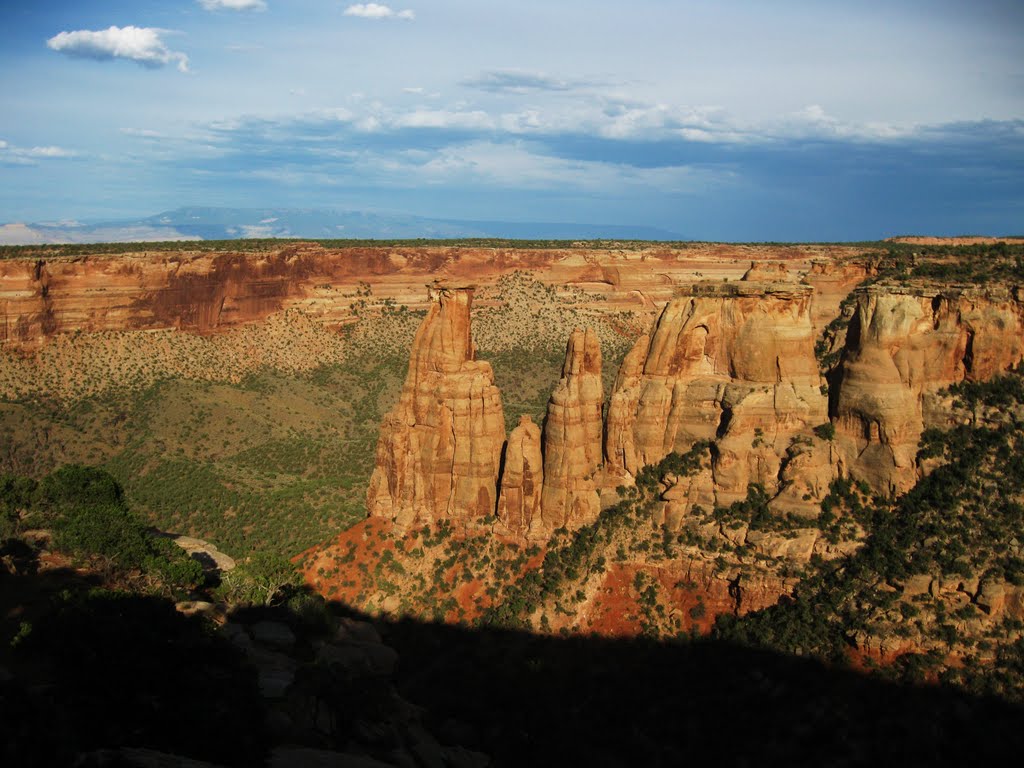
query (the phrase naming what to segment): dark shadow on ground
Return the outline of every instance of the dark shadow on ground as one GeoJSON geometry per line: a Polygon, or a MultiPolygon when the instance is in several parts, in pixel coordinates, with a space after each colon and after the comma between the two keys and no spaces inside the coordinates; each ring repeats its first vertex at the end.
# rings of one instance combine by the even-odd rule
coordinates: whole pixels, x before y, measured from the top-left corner
{"type": "Polygon", "coordinates": [[[385,640],[400,653],[396,681],[403,696],[427,709],[427,724],[436,735],[492,755],[496,765],[676,766],[698,759],[710,759],[713,765],[988,765],[1024,747],[1024,711],[999,700],[976,698],[949,688],[897,685],[850,670],[830,668],[813,661],[708,641],[664,644],[651,641],[543,637],[517,632],[471,629],[400,621],[379,624],[385,640]]]}
{"type": "MultiPolygon", "coordinates": [[[[343,606],[308,597],[289,608],[253,609],[232,617],[250,623],[264,618],[289,624],[297,638],[294,651],[311,674],[319,668],[315,648],[331,639],[339,615],[371,621],[400,658],[390,680],[382,673],[380,686],[394,685],[403,699],[423,708],[423,723],[440,743],[489,754],[495,766],[677,766],[700,760],[719,766],[809,765],[872,766],[998,765],[1024,750],[1024,711],[1001,700],[977,698],[951,688],[901,685],[813,661],[708,641],[669,643],[587,637],[557,638],[504,630],[369,619],[343,606]]],[[[135,596],[88,598],[88,583],[73,584],[75,575],[32,572],[0,575],[3,609],[12,609],[8,596],[42,595],[71,588],[82,590],[87,599],[66,601],[55,619],[36,609],[31,641],[10,650],[14,622],[5,622],[0,667],[0,756],[4,765],[52,765],[86,751],[120,745],[143,746],[231,765],[259,765],[268,748],[264,706],[252,671],[232,646],[201,618],[180,616],[167,599],[135,596]]],[[[388,712],[353,685],[346,691],[318,693],[321,701],[342,700],[334,712],[358,720],[377,707],[375,718],[386,718],[388,712]]],[[[352,730],[341,722],[336,733],[352,730]]]]}

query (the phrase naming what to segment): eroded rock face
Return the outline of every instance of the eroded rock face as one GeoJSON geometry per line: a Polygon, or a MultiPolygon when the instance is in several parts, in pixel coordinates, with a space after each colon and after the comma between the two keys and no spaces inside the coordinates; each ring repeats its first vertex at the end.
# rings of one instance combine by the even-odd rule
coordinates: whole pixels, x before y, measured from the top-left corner
{"type": "Polygon", "coordinates": [[[1021,291],[998,287],[958,290],[876,284],[859,292],[835,392],[833,411],[843,470],[881,492],[902,492],[913,486],[918,476],[916,457],[919,439],[925,427],[946,425],[949,412],[936,392],[961,380],[986,380],[1018,363],[1024,354],[1021,291]]]}
{"type": "Polygon", "coordinates": [[[542,522],[548,532],[563,526],[577,527],[595,519],[600,510],[596,474],[602,464],[603,408],[603,387],[601,377],[601,353],[597,335],[590,329],[585,331],[577,329],[569,337],[561,378],[549,401],[544,434],[544,484],[542,498],[542,522]]]}
{"type": "Polygon", "coordinates": [[[608,474],[621,477],[633,476],[641,467],[658,462],[671,451],[686,452],[696,441],[717,439],[710,475],[711,488],[687,488],[685,499],[712,497],[723,505],[744,497],[749,483],[761,483],[778,504],[794,511],[813,511],[819,488],[802,488],[800,495],[785,492],[783,478],[785,465],[799,454],[803,462],[828,468],[828,449],[810,431],[827,420],[827,404],[813,351],[815,333],[810,319],[811,287],[794,283],[745,281],[737,283],[696,284],[665,307],[649,341],[642,336],[624,361],[609,408],[606,447],[608,474]]]}
{"type": "Polygon", "coordinates": [[[505,429],[501,398],[489,363],[476,360],[470,333],[471,290],[433,289],[434,301],[414,340],[408,375],[398,404],[384,419],[376,453],[376,464],[368,490],[369,515],[392,519],[399,528],[446,519],[459,526],[495,514],[499,466],[505,429]]]}
{"type": "Polygon", "coordinates": [[[531,416],[522,416],[519,424],[509,435],[505,454],[497,512],[498,519],[509,533],[515,536],[525,536],[535,524],[540,523],[541,497],[544,477],[543,466],[541,429],[532,421],[531,416]]]}

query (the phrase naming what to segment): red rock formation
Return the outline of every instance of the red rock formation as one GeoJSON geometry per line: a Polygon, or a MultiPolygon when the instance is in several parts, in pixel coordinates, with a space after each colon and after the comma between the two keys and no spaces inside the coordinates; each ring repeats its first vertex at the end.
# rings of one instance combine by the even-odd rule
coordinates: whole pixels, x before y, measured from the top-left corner
{"type": "Polygon", "coordinates": [[[854,250],[831,246],[798,247],[698,245],[676,250],[661,246],[621,250],[577,248],[539,249],[443,247],[387,247],[327,249],[313,243],[300,243],[265,253],[224,252],[185,251],[76,256],[35,256],[0,260],[0,342],[22,349],[32,349],[61,333],[176,328],[208,334],[259,320],[281,309],[298,308],[334,327],[350,320],[361,282],[372,282],[374,298],[388,298],[412,308],[423,308],[422,283],[436,276],[486,286],[514,270],[528,270],[538,279],[550,285],[580,284],[603,297],[598,309],[650,310],[654,302],[667,301],[678,284],[702,275],[736,278],[750,258],[785,259],[792,270],[808,266],[811,259],[853,255],[854,250]]]}
{"type": "Polygon", "coordinates": [[[834,414],[844,471],[884,493],[905,491],[917,481],[916,455],[920,436],[925,427],[946,425],[949,413],[936,391],[961,380],[985,380],[1019,362],[1024,354],[1024,304],[1020,290],[997,287],[956,290],[923,286],[874,285],[859,292],[856,312],[847,337],[847,347],[836,388],[834,414]]]}
{"type": "Polygon", "coordinates": [[[525,414],[508,438],[501,479],[501,486],[496,516],[510,535],[521,537],[527,535],[531,528],[540,522],[541,498],[544,477],[543,468],[541,429],[525,414]]]}
{"type": "Polygon", "coordinates": [[[377,448],[375,469],[368,490],[369,515],[392,519],[399,528],[446,519],[459,526],[496,513],[498,471],[505,429],[500,393],[495,385],[490,363],[477,361],[470,335],[471,290],[432,290],[433,303],[415,338],[407,378],[398,404],[385,418],[377,448]]]}
{"type": "Polygon", "coordinates": [[[759,483],[787,509],[811,512],[815,501],[786,493],[779,475],[792,456],[794,443],[805,442],[816,463],[828,465],[828,450],[812,438],[811,429],[827,420],[827,408],[813,351],[814,335],[809,313],[812,288],[794,283],[698,283],[666,306],[649,340],[641,337],[624,362],[609,409],[606,448],[609,475],[625,477],[675,451],[684,452],[698,440],[717,438],[709,489],[685,489],[686,504],[703,495],[723,504],[744,497],[749,483],[759,483]]]}
{"type": "Polygon", "coordinates": [[[542,498],[542,518],[545,529],[549,531],[565,526],[572,528],[591,522],[601,510],[595,475],[602,463],[602,432],[603,386],[601,376],[601,352],[596,332],[576,329],[568,341],[561,378],[549,401],[544,433],[544,484],[542,498]]]}

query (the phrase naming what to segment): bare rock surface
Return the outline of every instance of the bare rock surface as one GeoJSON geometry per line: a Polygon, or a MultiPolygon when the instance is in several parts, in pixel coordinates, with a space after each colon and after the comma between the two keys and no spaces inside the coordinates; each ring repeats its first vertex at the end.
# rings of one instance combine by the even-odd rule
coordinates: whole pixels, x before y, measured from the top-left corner
{"type": "Polygon", "coordinates": [[[225,572],[233,570],[236,566],[235,560],[221,551],[214,545],[201,539],[183,535],[179,535],[173,538],[174,543],[183,549],[192,557],[200,562],[206,570],[225,572]]]}
{"type": "Polygon", "coordinates": [[[506,530],[513,535],[525,536],[536,523],[540,523],[542,489],[544,481],[544,472],[542,452],[541,431],[530,416],[522,416],[519,425],[510,433],[506,447],[497,512],[497,516],[506,530]]]}
{"type": "Polygon", "coordinates": [[[924,428],[948,425],[949,407],[938,398],[938,390],[961,381],[983,381],[1010,368],[1024,358],[1024,306],[1017,291],[997,286],[959,290],[926,286],[875,285],[860,291],[838,380],[834,413],[843,470],[882,492],[903,492],[913,486],[919,474],[916,462],[917,447],[924,428]]]}
{"type": "Polygon", "coordinates": [[[458,525],[493,515],[496,509],[499,468],[505,428],[500,392],[495,384],[490,363],[476,360],[470,333],[471,289],[432,289],[433,303],[415,338],[407,378],[398,404],[385,418],[376,452],[376,465],[368,490],[369,514],[391,519],[400,527],[446,520],[458,525]]]}
{"type": "Polygon", "coordinates": [[[812,287],[780,281],[784,270],[772,270],[773,282],[704,283],[691,286],[665,307],[649,339],[642,336],[624,361],[610,403],[605,444],[609,475],[628,478],[673,451],[684,452],[699,440],[717,440],[717,448],[703,488],[689,488],[686,493],[687,502],[702,496],[723,505],[744,497],[749,483],[760,483],[773,497],[783,491],[785,467],[798,456],[825,480],[809,483],[799,495],[783,494],[778,502],[795,511],[815,505],[830,476],[828,449],[813,438],[813,428],[827,421],[827,403],[813,350],[815,334],[810,315],[812,287]]]}
{"type": "Polygon", "coordinates": [[[575,528],[592,521],[600,511],[600,502],[595,475],[602,464],[602,425],[603,389],[601,374],[601,352],[596,332],[576,329],[569,338],[561,378],[549,401],[544,433],[544,481],[542,497],[542,522],[545,530],[551,531],[561,527],[575,528]]]}

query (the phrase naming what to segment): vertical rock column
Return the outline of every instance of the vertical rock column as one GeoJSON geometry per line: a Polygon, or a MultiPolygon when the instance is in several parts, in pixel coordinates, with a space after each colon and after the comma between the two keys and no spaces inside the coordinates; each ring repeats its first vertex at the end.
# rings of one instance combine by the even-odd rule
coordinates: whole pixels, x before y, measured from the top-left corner
{"type": "Polygon", "coordinates": [[[532,526],[539,526],[543,480],[543,467],[541,430],[527,414],[520,417],[520,423],[509,435],[502,474],[497,516],[511,535],[524,536],[528,534],[532,526]]]}
{"type": "Polygon", "coordinates": [[[470,332],[471,289],[453,290],[432,288],[433,303],[415,337],[408,373],[398,405],[384,418],[376,451],[376,463],[368,491],[369,515],[393,519],[399,528],[447,519],[457,526],[495,513],[498,474],[505,429],[501,398],[489,363],[476,360],[470,332]]]}
{"type": "Polygon", "coordinates": [[[602,417],[603,387],[601,377],[601,357],[599,341],[594,330],[577,330],[570,335],[561,378],[549,401],[544,434],[544,482],[541,507],[542,528],[548,532],[563,526],[575,528],[595,520],[601,508],[595,476],[602,464],[602,417]]]}

